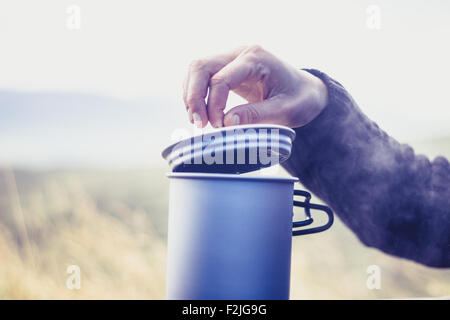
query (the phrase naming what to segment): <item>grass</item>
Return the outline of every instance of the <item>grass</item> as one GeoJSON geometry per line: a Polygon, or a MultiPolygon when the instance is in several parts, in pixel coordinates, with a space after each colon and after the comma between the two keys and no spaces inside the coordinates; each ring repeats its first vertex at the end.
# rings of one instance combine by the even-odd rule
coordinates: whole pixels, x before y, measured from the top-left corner
{"type": "Polygon", "coordinates": [[[37,173],[19,172],[15,174],[20,202],[20,207],[14,201],[16,190],[8,186],[11,174],[2,170],[0,181],[2,190],[0,218],[2,222],[0,237],[0,299],[81,298],[108,298],[117,299],[136,298],[147,299],[164,298],[165,274],[165,240],[151,222],[151,211],[146,207],[148,199],[139,204],[128,205],[133,198],[124,187],[121,199],[116,198],[118,191],[109,189],[110,184],[104,185],[104,193],[96,198],[97,179],[101,176],[107,181],[112,181],[123,187],[124,180],[130,179],[130,173],[121,174],[84,172],[41,172],[37,173]],[[77,265],[82,269],[81,289],[72,291],[66,288],[67,270],[68,265],[77,265]],[[23,214],[27,231],[15,217],[20,216],[20,210],[23,214]]]}
{"type": "MultiPolygon", "coordinates": [[[[28,171],[3,168],[0,172],[0,299],[164,299],[165,293],[166,240],[168,193],[168,182],[165,176],[166,168],[136,171],[70,170],[28,171]],[[81,290],[70,290],[65,286],[68,275],[66,271],[69,265],[78,265],[81,269],[81,290]]],[[[392,257],[362,245],[351,232],[338,219],[332,229],[321,234],[299,237],[293,239],[291,299],[355,299],[437,297],[450,295],[450,271],[428,268],[409,261],[392,257]],[[367,267],[375,264],[381,267],[381,290],[369,290],[366,285],[368,275],[366,271],[367,267]]],[[[440,154],[449,144],[439,144],[440,154]]]]}

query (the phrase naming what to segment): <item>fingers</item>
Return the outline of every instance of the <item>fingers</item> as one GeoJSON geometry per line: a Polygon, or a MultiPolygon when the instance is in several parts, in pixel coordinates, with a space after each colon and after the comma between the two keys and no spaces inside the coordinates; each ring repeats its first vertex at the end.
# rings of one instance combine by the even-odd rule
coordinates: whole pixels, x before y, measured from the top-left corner
{"type": "Polygon", "coordinates": [[[207,124],[208,120],[206,109],[206,105],[205,100],[207,94],[207,90],[210,76],[210,73],[203,67],[201,67],[199,62],[192,65],[190,74],[187,85],[186,101],[186,105],[188,109],[189,114],[189,118],[192,118],[195,125],[199,128],[203,128],[207,124]]]}
{"type": "Polygon", "coordinates": [[[268,123],[287,125],[290,120],[285,118],[286,113],[281,110],[283,103],[280,99],[275,97],[260,102],[241,105],[233,108],[224,116],[224,125],[228,126],[249,124],[268,123]]]}
{"type": "Polygon", "coordinates": [[[183,97],[189,114],[189,120],[198,127],[202,128],[210,121],[213,127],[265,123],[279,124],[291,127],[298,127],[309,123],[325,107],[327,99],[326,87],[322,90],[313,79],[315,78],[304,70],[304,74],[284,63],[258,46],[240,47],[231,53],[196,61],[191,64],[188,76],[185,81],[183,97]],[[235,107],[224,115],[225,108],[230,91],[234,91],[250,103],[235,107]],[[319,91],[325,91],[325,94],[316,93],[319,91]]]}
{"type": "Polygon", "coordinates": [[[207,59],[194,61],[190,66],[188,76],[185,82],[184,92],[183,95],[185,104],[189,114],[189,118],[194,122],[197,127],[202,128],[207,124],[208,118],[205,101],[211,76],[221,69],[238,56],[239,52],[243,50],[242,48],[238,48],[229,53],[217,56],[207,59]]]}
{"type": "Polygon", "coordinates": [[[189,112],[189,108],[187,102],[187,95],[188,79],[189,79],[187,75],[183,83],[183,99],[186,109],[188,116],[189,121],[193,124],[194,123],[193,119],[192,114],[193,113],[189,112]]]}
{"type": "Polygon", "coordinates": [[[233,90],[246,80],[250,76],[251,70],[250,65],[245,61],[238,57],[215,74],[212,77],[209,82],[209,91],[207,107],[207,111],[209,120],[213,126],[213,127],[218,128],[223,126],[224,111],[230,90],[233,90]]]}

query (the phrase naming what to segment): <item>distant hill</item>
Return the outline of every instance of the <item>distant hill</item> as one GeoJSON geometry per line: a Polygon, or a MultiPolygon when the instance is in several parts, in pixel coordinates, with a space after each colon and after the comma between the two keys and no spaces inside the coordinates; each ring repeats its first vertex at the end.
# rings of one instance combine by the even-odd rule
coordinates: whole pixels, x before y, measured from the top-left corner
{"type": "MultiPolygon", "coordinates": [[[[161,150],[171,142],[171,136],[178,128],[194,133],[181,104],[159,100],[132,101],[94,94],[71,92],[25,92],[0,90],[0,164],[7,162],[14,166],[27,167],[129,167],[153,165],[166,165],[160,156],[161,150]]],[[[411,142],[417,153],[423,153],[432,157],[439,155],[450,157],[450,137],[442,137],[429,140],[411,142]]]]}
{"type": "Polygon", "coordinates": [[[173,112],[173,109],[178,107],[162,101],[129,101],[116,98],[84,93],[20,92],[0,91],[0,160],[26,166],[33,165],[41,166],[64,165],[100,165],[113,166],[144,165],[150,162],[158,161],[161,149],[168,144],[173,129],[186,123],[183,112],[173,112]],[[167,123],[170,118],[171,124],[167,123]]]}

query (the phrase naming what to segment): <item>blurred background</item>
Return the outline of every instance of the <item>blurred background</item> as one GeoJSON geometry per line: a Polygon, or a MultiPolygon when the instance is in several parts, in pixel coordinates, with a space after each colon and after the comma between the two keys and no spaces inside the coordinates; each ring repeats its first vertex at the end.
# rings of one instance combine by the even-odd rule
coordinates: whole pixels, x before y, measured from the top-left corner
{"type": "MultiPolygon", "coordinates": [[[[450,15],[450,1],[414,1],[171,1],[43,0],[39,1],[3,0],[0,7],[0,299],[105,299],[163,299],[165,295],[165,278],[168,196],[167,165],[160,156],[162,149],[177,138],[195,133],[187,120],[181,97],[182,83],[189,61],[246,44],[259,44],[294,66],[317,68],[331,75],[348,89],[365,113],[391,135],[431,158],[437,155],[450,156],[450,98],[448,94],[450,15]],[[81,271],[81,289],[71,291],[66,285],[69,265],[78,265],[81,271]]],[[[450,271],[429,268],[364,247],[338,219],[332,229],[320,235],[297,238],[293,241],[292,281],[291,299],[356,299],[438,297],[450,295],[450,271]],[[379,265],[381,272],[381,288],[371,291],[366,284],[369,265],[379,265]]],[[[241,101],[233,95],[229,101],[229,108],[241,101]]]]}

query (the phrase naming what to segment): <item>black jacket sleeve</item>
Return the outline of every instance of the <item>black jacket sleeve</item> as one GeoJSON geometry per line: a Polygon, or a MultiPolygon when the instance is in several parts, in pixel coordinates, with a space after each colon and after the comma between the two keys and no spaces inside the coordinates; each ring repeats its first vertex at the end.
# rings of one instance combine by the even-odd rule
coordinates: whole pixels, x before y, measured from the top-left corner
{"type": "Polygon", "coordinates": [[[340,84],[318,70],[306,70],[323,80],[328,89],[329,103],[319,116],[306,126],[295,129],[297,135],[294,142],[291,156],[283,165],[290,174],[298,177],[303,185],[329,205],[346,225],[352,230],[365,245],[378,248],[386,253],[405,258],[433,267],[450,268],[450,164],[444,157],[438,157],[431,162],[424,156],[416,155],[411,147],[401,144],[389,136],[363,114],[346,90],[340,84]]]}

